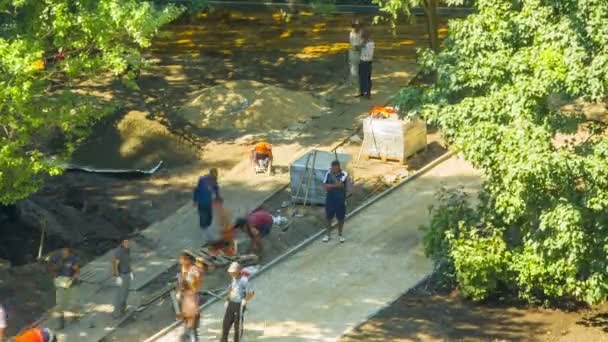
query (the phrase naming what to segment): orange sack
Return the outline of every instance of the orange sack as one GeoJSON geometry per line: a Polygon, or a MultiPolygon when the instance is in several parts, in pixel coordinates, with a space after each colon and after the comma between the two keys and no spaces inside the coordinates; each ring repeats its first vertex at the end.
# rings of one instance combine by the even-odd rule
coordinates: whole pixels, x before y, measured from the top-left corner
{"type": "Polygon", "coordinates": [[[387,106],[374,106],[370,111],[370,115],[374,118],[387,118],[391,116],[389,115],[397,114],[399,110],[395,107],[387,106]]]}

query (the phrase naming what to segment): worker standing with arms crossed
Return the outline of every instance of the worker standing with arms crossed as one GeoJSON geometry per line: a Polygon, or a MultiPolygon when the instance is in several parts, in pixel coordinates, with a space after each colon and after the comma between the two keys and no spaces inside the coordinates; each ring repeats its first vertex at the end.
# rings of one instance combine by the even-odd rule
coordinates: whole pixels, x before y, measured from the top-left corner
{"type": "Polygon", "coordinates": [[[124,314],[127,307],[127,300],[129,292],[130,283],[134,278],[131,268],[130,249],[128,239],[123,239],[121,243],[115,250],[112,265],[113,275],[115,278],[115,282],[118,288],[115,297],[114,304],[113,319],[120,319],[124,314]]]}
{"type": "Polygon", "coordinates": [[[328,242],[331,238],[331,230],[332,220],[336,217],[340,244],[344,243],[343,228],[346,212],[346,190],[348,175],[345,171],[341,170],[340,161],[336,160],[331,163],[331,167],[326,173],[324,181],[324,187],[326,191],[326,200],[325,207],[327,222],[326,236],[323,238],[323,242],[328,242]]]}
{"type": "Polygon", "coordinates": [[[251,287],[247,278],[243,277],[241,273],[241,267],[239,263],[234,262],[228,267],[228,272],[232,278],[232,282],[227,291],[227,302],[225,315],[223,321],[221,342],[228,342],[228,336],[231,328],[234,324],[234,329],[235,333],[234,338],[234,342],[239,342],[241,337],[242,327],[242,316],[246,308],[246,304],[254,297],[255,293],[251,287]]]}

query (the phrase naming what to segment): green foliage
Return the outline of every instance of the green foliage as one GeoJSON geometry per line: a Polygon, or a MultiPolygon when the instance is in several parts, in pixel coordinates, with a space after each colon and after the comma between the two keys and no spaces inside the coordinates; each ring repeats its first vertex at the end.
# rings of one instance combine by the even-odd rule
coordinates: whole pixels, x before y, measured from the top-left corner
{"type": "Polygon", "coordinates": [[[0,4],[0,203],[8,204],[25,197],[37,190],[45,175],[58,175],[62,170],[52,159],[65,159],[89,132],[94,122],[113,110],[111,104],[78,90],[79,84],[86,80],[106,74],[117,76],[127,75],[126,82],[142,64],[140,49],[148,46],[159,27],[175,19],[182,10],[174,5],[159,7],[150,2],[134,0],[13,0],[2,0],[0,4]]]}
{"type": "MultiPolygon", "coordinates": [[[[508,288],[516,288],[522,298],[531,301],[570,297],[592,303],[604,300],[608,295],[608,143],[604,133],[606,125],[598,123],[591,126],[592,137],[575,144],[557,145],[554,140],[557,134],[571,134],[574,126],[581,122],[580,116],[564,113],[548,104],[551,97],[557,94],[568,99],[602,100],[608,92],[608,2],[592,0],[528,1],[478,0],[476,13],[464,19],[451,20],[444,49],[438,53],[427,51],[420,56],[424,72],[436,75],[436,83],[424,91],[419,100],[423,116],[440,126],[449,141],[462,151],[467,159],[484,173],[485,182],[476,216],[493,228],[490,234],[467,229],[467,244],[459,243],[458,237],[444,242],[445,252],[455,266],[457,280],[465,293],[478,300],[500,290],[493,279],[503,279],[508,288]],[[489,258],[489,253],[497,253],[503,260],[480,261],[489,258]],[[473,278],[478,272],[480,279],[473,278]]],[[[454,231],[453,222],[445,230],[454,231]]]]}
{"type": "Polygon", "coordinates": [[[454,263],[454,268],[457,282],[463,295],[475,300],[482,300],[495,293],[508,281],[508,268],[510,261],[510,253],[503,238],[503,232],[490,226],[484,226],[480,228],[468,226],[461,222],[458,227],[457,235],[452,231],[446,232],[446,239],[449,243],[450,255],[454,263]]]}
{"type": "Polygon", "coordinates": [[[467,194],[461,191],[450,191],[443,189],[436,194],[436,201],[438,204],[430,207],[429,211],[432,217],[430,225],[421,227],[423,234],[423,243],[426,255],[432,259],[436,264],[447,264],[451,263],[451,258],[449,254],[449,242],[446,236],[458,237],[461,224],[470,225],[475,224],[477,217],[474,209],[469,206],[467,194]]]}
{"type": "Polygon", "coordinates": [[[314,13],[317,13],[326,16],[333,14],[336,10],[335,0],[313,0],[310,5],[314,13]]]}

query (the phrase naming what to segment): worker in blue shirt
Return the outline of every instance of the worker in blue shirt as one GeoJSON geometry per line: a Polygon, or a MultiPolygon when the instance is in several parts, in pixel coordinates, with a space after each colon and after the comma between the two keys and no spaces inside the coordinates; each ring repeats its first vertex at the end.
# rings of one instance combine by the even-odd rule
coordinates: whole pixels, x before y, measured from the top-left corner
{"type": "Polygon", "coordinates": [[[337,219],[337,225],[340,244],[345,242],[342,232],[346,213],[346,190],[348,174],[342,170],[339,161],[336,160],[331,163],[331,167],[327,172],[324,179],[324,187],[326,191],[326,199],[325,208],[328,227],[327,225],[326,237],[323,238],[323,242],[328,242],[331,237],[331,224],[334,217],[337,219]]]}
{"type": "Polygon", "coordinates": [[[218,180],[218,170],[212,167],[207,175],[200,177],[196,186],[193,192],[193,204],[197,207],[199,216],[199,222],[200,226],[203,231],[205,239],[206,239],[205,244],[211,240],[209,229],[208,229],[212,222],[212,217],[213,213],[212,204],[214,199],[220,199],[218,180]]]}

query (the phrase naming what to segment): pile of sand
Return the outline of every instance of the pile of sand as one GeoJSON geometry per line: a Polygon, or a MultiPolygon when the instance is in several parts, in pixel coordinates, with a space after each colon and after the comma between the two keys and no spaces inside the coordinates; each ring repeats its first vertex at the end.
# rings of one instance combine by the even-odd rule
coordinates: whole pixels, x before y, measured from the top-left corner
{"type": "Polygon", "coordinates": [[[253,132],[284,129],[295,124],[309,121],[311,117],[322,111],[322,107],[316,99],[307,93],[293,91],[253,81],[234,81],[204,89],[195,93],[190,101],[180,109],[179,115],[194,126],[199,128],[235,130],[253,132]]]}
{"type": "Polygon", "coordinates": [[[150,117],[148,113],[134,110],[126,113],[105,125],[98,127],[93,135],[73,155],[71,163],[76,165],[97,168],[142,169],[148,169],[156,165],[159,161],[163,160],[166,166],[182,165],[198,159],[197,152],[167,128],[165,124],[157,119],[150,117]]]}

